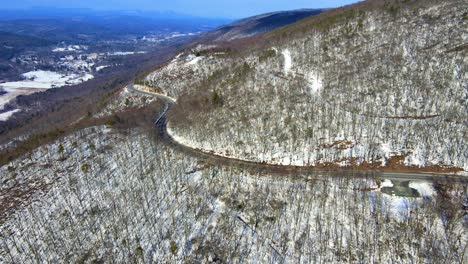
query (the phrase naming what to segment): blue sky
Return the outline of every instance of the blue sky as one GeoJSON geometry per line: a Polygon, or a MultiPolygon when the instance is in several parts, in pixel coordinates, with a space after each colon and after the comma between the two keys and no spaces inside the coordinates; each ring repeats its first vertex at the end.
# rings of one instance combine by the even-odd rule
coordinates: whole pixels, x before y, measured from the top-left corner
{"type": "Polygon", "coordinates": [[[128,10],[161,11],[173,11],[179,13],[208,17],[240,18],[267,12],[274,11],[307,8],[318,8],[335,7],[357,2],[356,0],[15,0],[13,1],[3,1],[1,8],[5,9],[30,8],[36,6],[50,6],[64,8],[87,8],[109,10],[128,10]]]}

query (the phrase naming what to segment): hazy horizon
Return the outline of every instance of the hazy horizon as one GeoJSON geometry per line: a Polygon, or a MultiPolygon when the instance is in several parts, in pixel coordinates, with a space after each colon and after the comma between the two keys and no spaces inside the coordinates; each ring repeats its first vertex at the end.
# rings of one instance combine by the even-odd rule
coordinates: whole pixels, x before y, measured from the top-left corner
{"type": "Polygon", "coordinates": [[[233,19],[242,18],[264,13],[277,11],[299,9],[309,9],[330,8],[337,7],[357,2],[356,0],[307,0],[275,1],[259,0],[252,2],[247,0],[229,1],[204,0],[196,1],[184,0],[162,1],[140,0],[110,0],[106,1],[98,0],[67,1],[51,0],[43,0],[39,2],[32,0],[20,0],[12,2],[4,3],[0,9],[28,10],[42,8],[58,8],[89,9],[99,11],[125,11],[154,12],[171,13],[210,18],[226,18],[233,19]]]}

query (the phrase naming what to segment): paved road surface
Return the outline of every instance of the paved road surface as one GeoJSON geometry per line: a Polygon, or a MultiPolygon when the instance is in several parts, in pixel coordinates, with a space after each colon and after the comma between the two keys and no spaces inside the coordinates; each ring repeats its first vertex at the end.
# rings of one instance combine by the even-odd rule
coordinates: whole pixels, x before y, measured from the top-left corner
{"type": "Polygon", "coordinates": [[[226,157],[207,152],[181,144],[168,134],[167,129],[167,123],[166,116],[167,112],[175,102],[173,98],[160,94],[142,91],[134,88],[133,84],[128,86],[128,91],[156,97],[162,100],[166,103],[165,111],[156,119],[155,125],[160,139],[167,145],[191,156],[199,158],[205,159],[214,165],[230,166],[234,166],[238,168],[247,170],[254,173],[278,175],[288,175],[294,177],[307,179],[312,177],[319,176],[357,177],[361,178],[370,177],[375,177],[383,179],[406,180],[441,181],[446,182],[459,182],[468,184],[468,177],[460,175],[450,174],[423,173],[405,172],[384,172],[376,170],[362,171],[346,169],[331,169],[327,170],[304,166],[299,166],[277,165],[249,161],[226,157]]]}

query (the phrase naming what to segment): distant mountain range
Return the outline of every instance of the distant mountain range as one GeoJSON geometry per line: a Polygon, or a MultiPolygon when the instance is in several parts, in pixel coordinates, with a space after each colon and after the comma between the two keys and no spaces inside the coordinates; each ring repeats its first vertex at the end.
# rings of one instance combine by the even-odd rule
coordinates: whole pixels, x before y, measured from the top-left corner
{"type": "Polygon", "coordinates": [[[247,18],[239,20],[227,25],[221,27],[211,32],[207,33],[207,37],[212,38],[216,41],[223,41],[236,39],[251,36],[273,30],[309,17],[320,14],[325,10],[321,9],[302,9],[300,10],[296,10],[276,12],[268,13],[247,18]]]}
{"type": "Polygon", "coordinates": [[[99,39],[108,38],[114,39],[127,35],[144,35],[149,33],[166,32],[172,32],[176,31],[180,33],[210,30],[231,21],[227,19],[221,19],[203,18],[167,12],[107,11],[100,11],[85,9],[62,9],[50,8],[52,9],[38,8],[40,9],[22,10],[0,10],[2,13],[0,20],[0,25],[1,31],[22,35],[32,36],[47,39],[51,41],[64,41],[71,40],[75,41],[84,37],[88,39],[99,38],[99,39]]]}

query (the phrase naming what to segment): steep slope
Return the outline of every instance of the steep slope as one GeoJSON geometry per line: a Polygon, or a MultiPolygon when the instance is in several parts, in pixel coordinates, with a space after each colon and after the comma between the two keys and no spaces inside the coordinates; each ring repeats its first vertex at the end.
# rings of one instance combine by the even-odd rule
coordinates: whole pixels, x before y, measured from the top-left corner
{"type": "MultiPolygon", "coordinates": [[[[178,103],[169,119],[172,133],[179,140],[208,151],[234,151],[229,154],[240,158],[258,160],[260,151],[279,151],[281,155],[292,155],[295,145],[314,146],[321,135],[333,137],[337,128],[350,138],[360,135],[364,143],[388,137],[401,145],[397,133],[404,131],[391,126],[426,122],[434,127],[414,127],[407,136],[409,148],[423,134],[433,132],[447,133],[447,142],[460,142],[463,150],[466,128],[461,107],[467,103],[429,95],[437,106],[412,109],[410,88],[405,88],[407,100],[393,109],[375,105],[374,98],[385,95],[385,90],[373,91],[369,83],[375,78],[392,95],[397,89],[388,84],[388,78],[400,78],[396,70],[379,79],[359,60],[360,51],[345,53],[349,58],[358,61],[344,68],[357,78],[350,84],[338,82],[351,79],[333,66],[348,48],[330,43],[327,34],[314,31],[316,44],[306,42],[303,34],[290,39],[279,40],[257,50],[246,49],[244,53],[201,46],[181,54],[137,85],[132,84],[111,95],[93,116],[98,118],[92,127],[78,129],[10,161],[0,168],[0,263],[295,263],[464,263],[468,239],[466,210],[467,192],[466,177],[454,182],[438,178],[431,181],[384,177],[379,173],[348,171],[326,172],[314,170],[267,172],[218,162],[207,155],[189,155],[154,134],[153,122],[165,109],[160,97],[133,89],[156,91],[177,97],[178,103]],[[332,93],[349,89],[359,93],[356,83],[369,90],[355,105],[357,110],[349,110],[345,95],[332,93]],[[263,137],[273,129],[280,129],[276,134],[286,134],[285,138],[263,137]],[[322,54],[322,42],[335,52],[322,54]],[[457,112],[452,116],[448,114],[449,106],[457,112]],[[339,91],[333,81],[346,87],[339,91]],[[309,141],[303,142],[304,135],[293,131],[302,131],[309,141]],[[249,147],[250,154],[241,154],[249,147]]],[[[464,50],[456,41],[466,40],[466,33],[455,28],[447,40],[422,58],[436,60],[441,70],[455,64],[465,76],[464,50]],[[444,50],[450,50],[445,61],[444,50]]],[[[449,22],[441,20],[436,35],[457,23],[466,26],[456,5],[435,5],[433,10],[445,10],[440,15],[453,14],[449,22]]],[[[334,152],[323,149],[346,150],[347,141],[341,142],[298,153],[323,153],[328,159],[334,152]]],[[[427,71],[449,87],[450,92],[461,93],[456,81],[432,69],[427,71]]],[[[385,19],[378,24],[377,36],[388,42],[384,31],[394,34],[402,28],[381,25],[389,22],[385,19]]],[[[384,59],[384,50],[372,44],[362,44],[362,49],[368,49],[384,59]]],[[[408,67],[424,67],[424,63],[415,59],[408,67]]],[[[430,79],[415,71],[414,75],[423,83],[430,79]]],[[[376,144],[388,151],[395,146],[376,144]]],[[[435,89],[434,95],[444,95],[443,89],[435,89]]],[[[363,31],[360,35],[367,39],[371,33],[363,31]]],[[[389,60],[387,69],[397,67],[389,60]]],[[[370,68],[380,63],[369,61],[370,68]]],[[[336,44],[345,41],[338,36],[336,44]]],[[[385,47],[393,53],[398,49],[385,47]]]]}
{"type": "Polygon", "coordinates": [[[366,263],[373,262],[462,263],[467,239],[463,207],[466,196],[466,184],[443,184],[412,181],[399,182],[374,178],[342,178],[314,174],[292,177],[278,177],[245,172],[234,168],[211,166],[208,161],[194,159],[160,144],[138,129],[130,129],[125,134],[108,127],[101,126],[78,131],[56,142],[40,148],[0,169],[3,183],[0,187],[0,263],[7,263],[209,263],[213,262],[312,263],[366,263]],[[387,195],[394,190],[393,185],[414,194],[408,197],[387,195]],[[4,210],[16,206],[16,210],[4,210]]]}
{"type": "Polygon", "coordinates": [[[468,105],[467,46],[468,33],[467,4],[463,1],[440,2],[420,1],[369,1],[337,10],[333,10],[270,33],[260,48],[245,47],[243,52],[221,54],[208,52],[200,56],[181,54],[169,64],[148,77],[146,83],[179,99],[176,108],[171,111],[169,128],[175,139],[197,148],[238,158],[269,163],[320,166],[356,166],[377,168],[449,171],[468,170],[468,148],[466,142],[468,105]]]}
{"type": "Polygon", "coordinates": [[[273,30],[311,16],[318,15],[324,11],[320,9],[304,9],[300,10],[295,10],[269,13],[251,17],[243,19],[221,27],[206,34],[205,37],[217,41],[225,41],[247,37],[273,30]]]}

